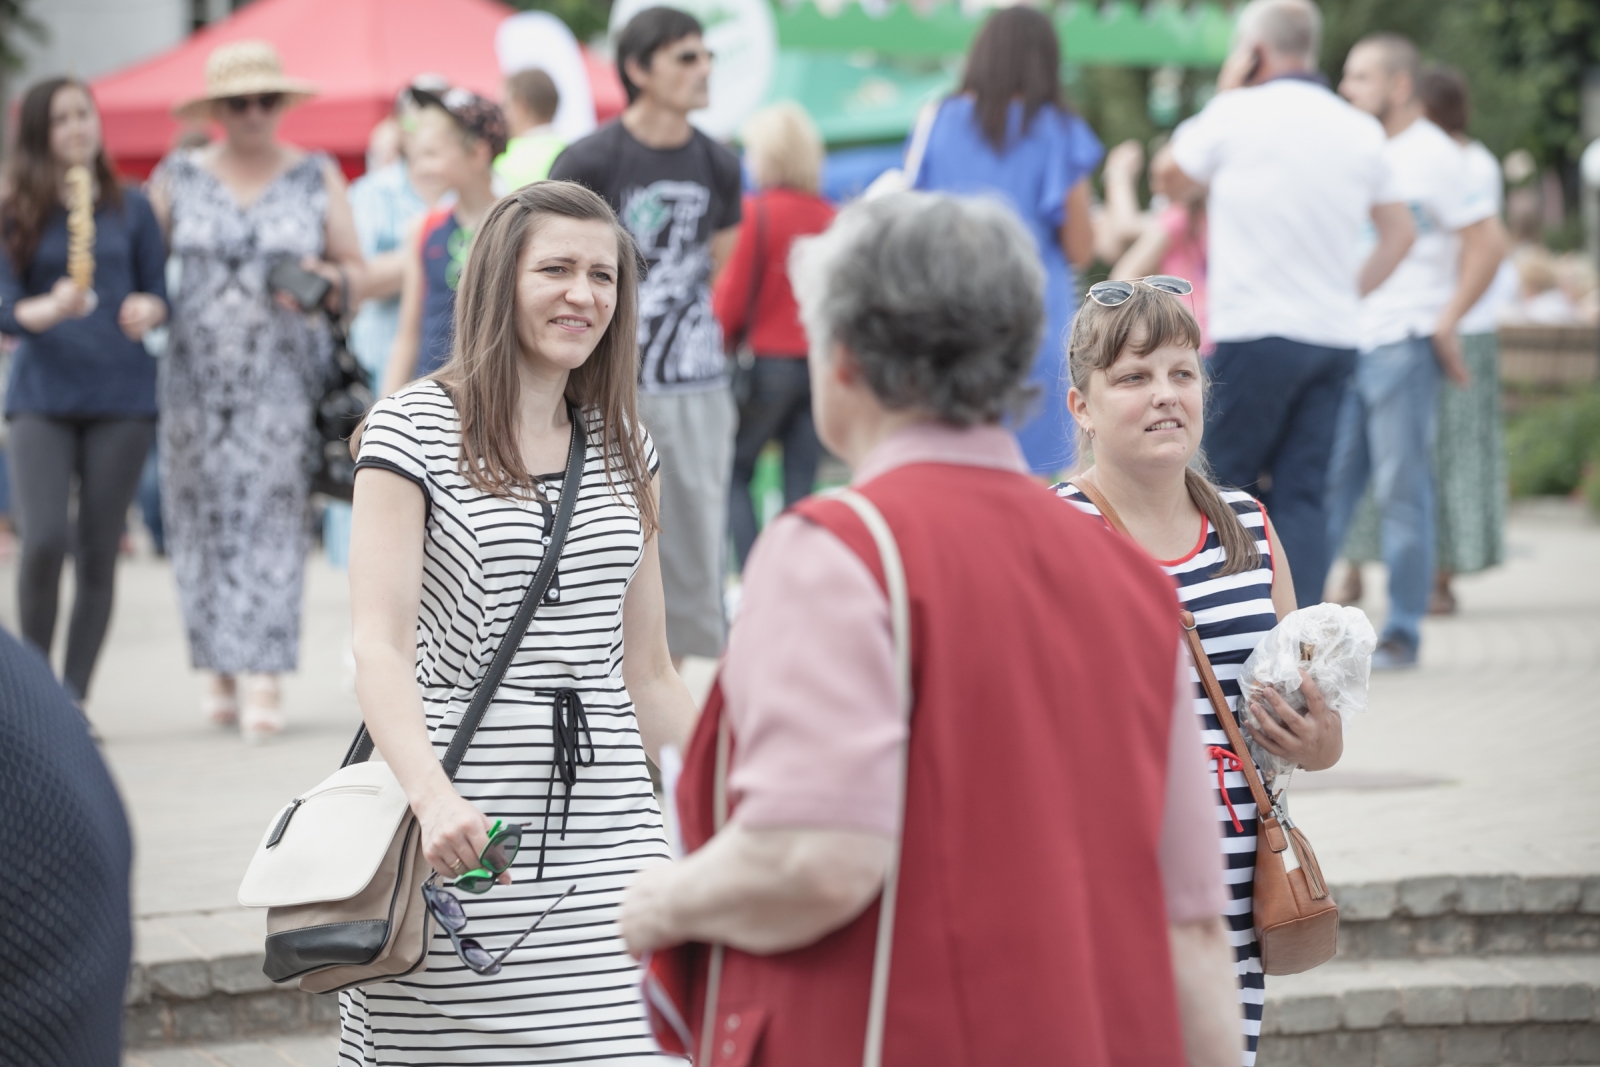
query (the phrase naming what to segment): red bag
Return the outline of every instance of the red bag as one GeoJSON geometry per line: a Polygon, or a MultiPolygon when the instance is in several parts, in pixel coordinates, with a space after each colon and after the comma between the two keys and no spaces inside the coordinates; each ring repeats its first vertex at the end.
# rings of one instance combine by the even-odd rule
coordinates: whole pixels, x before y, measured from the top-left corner
{"type": "Polygon", "coordinates": [[[693,1040],[688,1020],[690,999],[691,967],[686,945],[646,955],[641,960],[641,993],[648,1023],[655,1041],[662,1052],[687,1058],[691,1056],[693,1040]]]}

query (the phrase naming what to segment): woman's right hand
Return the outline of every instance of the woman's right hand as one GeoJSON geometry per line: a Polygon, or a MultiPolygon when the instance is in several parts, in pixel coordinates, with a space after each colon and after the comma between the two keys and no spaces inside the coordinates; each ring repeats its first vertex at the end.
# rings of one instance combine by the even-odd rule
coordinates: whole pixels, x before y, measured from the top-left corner
{"type": "Polygon", "coordinates": [[[89,291],[79,287],[70,276],[63,276],[51,287],[50,298],[54,303],[58,321],[86,317],[94,308],[93,299],[89,291]]]}
{"type": "MultiPolygon", "coordinates": [[[[480,857],[488,842],[488,830],[492,824],[489,818],[452,789],[427,800],[417,808],[425,857],[441,878],[452,879],[478,866],[480,857]]],[[[498,880],[503,884],[510,884],[510,873],[503,873],[498,880]]]]}

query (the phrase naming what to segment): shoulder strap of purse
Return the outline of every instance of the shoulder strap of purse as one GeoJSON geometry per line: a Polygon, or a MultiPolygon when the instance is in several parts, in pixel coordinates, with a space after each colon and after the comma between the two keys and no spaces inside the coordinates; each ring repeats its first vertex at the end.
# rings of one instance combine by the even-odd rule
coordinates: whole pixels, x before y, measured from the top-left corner
{"type": "MultiPolygon", "coordinates": [[[[582,480],[586,456],[587,433],[582,414],[575,404],[568,402],[568,411],[572,429],[568,458],[558,506],[550,533],[551,539],[538,569],[488,668],[458,726],[441,762],[448,778],[453,778],[552,580],[562,552],[582,480]]],[[[363,724],[346,755],[342,765],[368,760],[373,750],[373,740],[363,724]]]]}
{"type": "Polygon", "coordinates": [[[881,1066],[906,800],[911,719],[913,704],[909,601],[903,564],[894,535],[880,511],[863,495],[847,488],[836,497],[854,510],[872,536],[881,558],[890,609],[898,699],[905,730],[899,750],[895,826],[881,898],[869,1000],[863,1067],[881,1066]]]}
{"type": "Polygon", "coordinates": [[[933,126],[943,102],[942,100],[934,100],[926,102],[918,113],[903,164],[903,172],[907,188],[914,189],[922,168],[933,126]]]}
{"type": "MultiPolygon", "coordinates": [[[[1253,760],[1249,755],[1244,739],[1217,680],[1198,633],[1196,622],[1192,612],[1182,610],[1180,617],[1196,670],[1215,714],[1235,753],[1239,758],[1241,769],[1260,814],[1264,816],[1273,811],[1273,805],[1261,781],[1253,760]]],[[[1115,510],[1099,489],[1086,479],[1071,482],[1098,510],[1110,527],[1131,539],[1131,535],[1115,510]]]]}

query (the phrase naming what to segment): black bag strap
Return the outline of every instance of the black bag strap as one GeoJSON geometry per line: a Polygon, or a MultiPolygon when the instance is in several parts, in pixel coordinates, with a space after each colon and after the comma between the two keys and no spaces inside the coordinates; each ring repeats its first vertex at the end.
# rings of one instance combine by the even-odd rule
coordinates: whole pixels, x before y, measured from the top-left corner
{"type": "MultiPolygon", "coordinates": [[[[572,429],[568,460],[558,506],[550,533],[550,541],[539,567],[487,670],[457,728],[441,763],[448,778],[453,779],[476,732],[554,576],[573,515],[585,465],[587,433],[580,411],[569,401],[568,411],[572,429]]],[[[373,753],[373,741],[363,723],[340,766],[366,761],[373,753]]]]}
{"type": "Polygon", "coordinates": [[[755,220],[752,275],[753,279],[746,303],[744,319],[736,345],[746,343],[752,333],[765,273],[765,252],[767,221],[766,205],[764,195],[758,194],[753,201],[755,220]]]}

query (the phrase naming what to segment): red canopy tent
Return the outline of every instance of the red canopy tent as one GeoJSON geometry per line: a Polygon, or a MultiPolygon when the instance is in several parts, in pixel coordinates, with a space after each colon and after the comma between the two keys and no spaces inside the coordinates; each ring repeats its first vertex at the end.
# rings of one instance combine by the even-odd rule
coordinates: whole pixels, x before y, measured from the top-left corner
{"type": "MultiPolygon", "coordinates": [[[[287,74],[317,84],[321,95],[287,113],[281,130],[285,141],[334,154],[349,177],[362,173],[367,142],[372,128],[389,113],[396,95],[415,75],[428,71],[494,99],[498,96],[501,77],[494,49],[495,29],[513,10],[493,0],[256,0],[232,16],[201,31],[167,53],[91,83],[101,114],[107,148],[123,173],[142,179],[170,149],[181,127],[170,113],[174,104],[203,93],[205,60],[216,46],[239,39],[266,39],[278,49],[287,74]]],[[[626,101],[614,67],[585,50],[598,118],[603,122],[621,111],[626,101]]]]}

